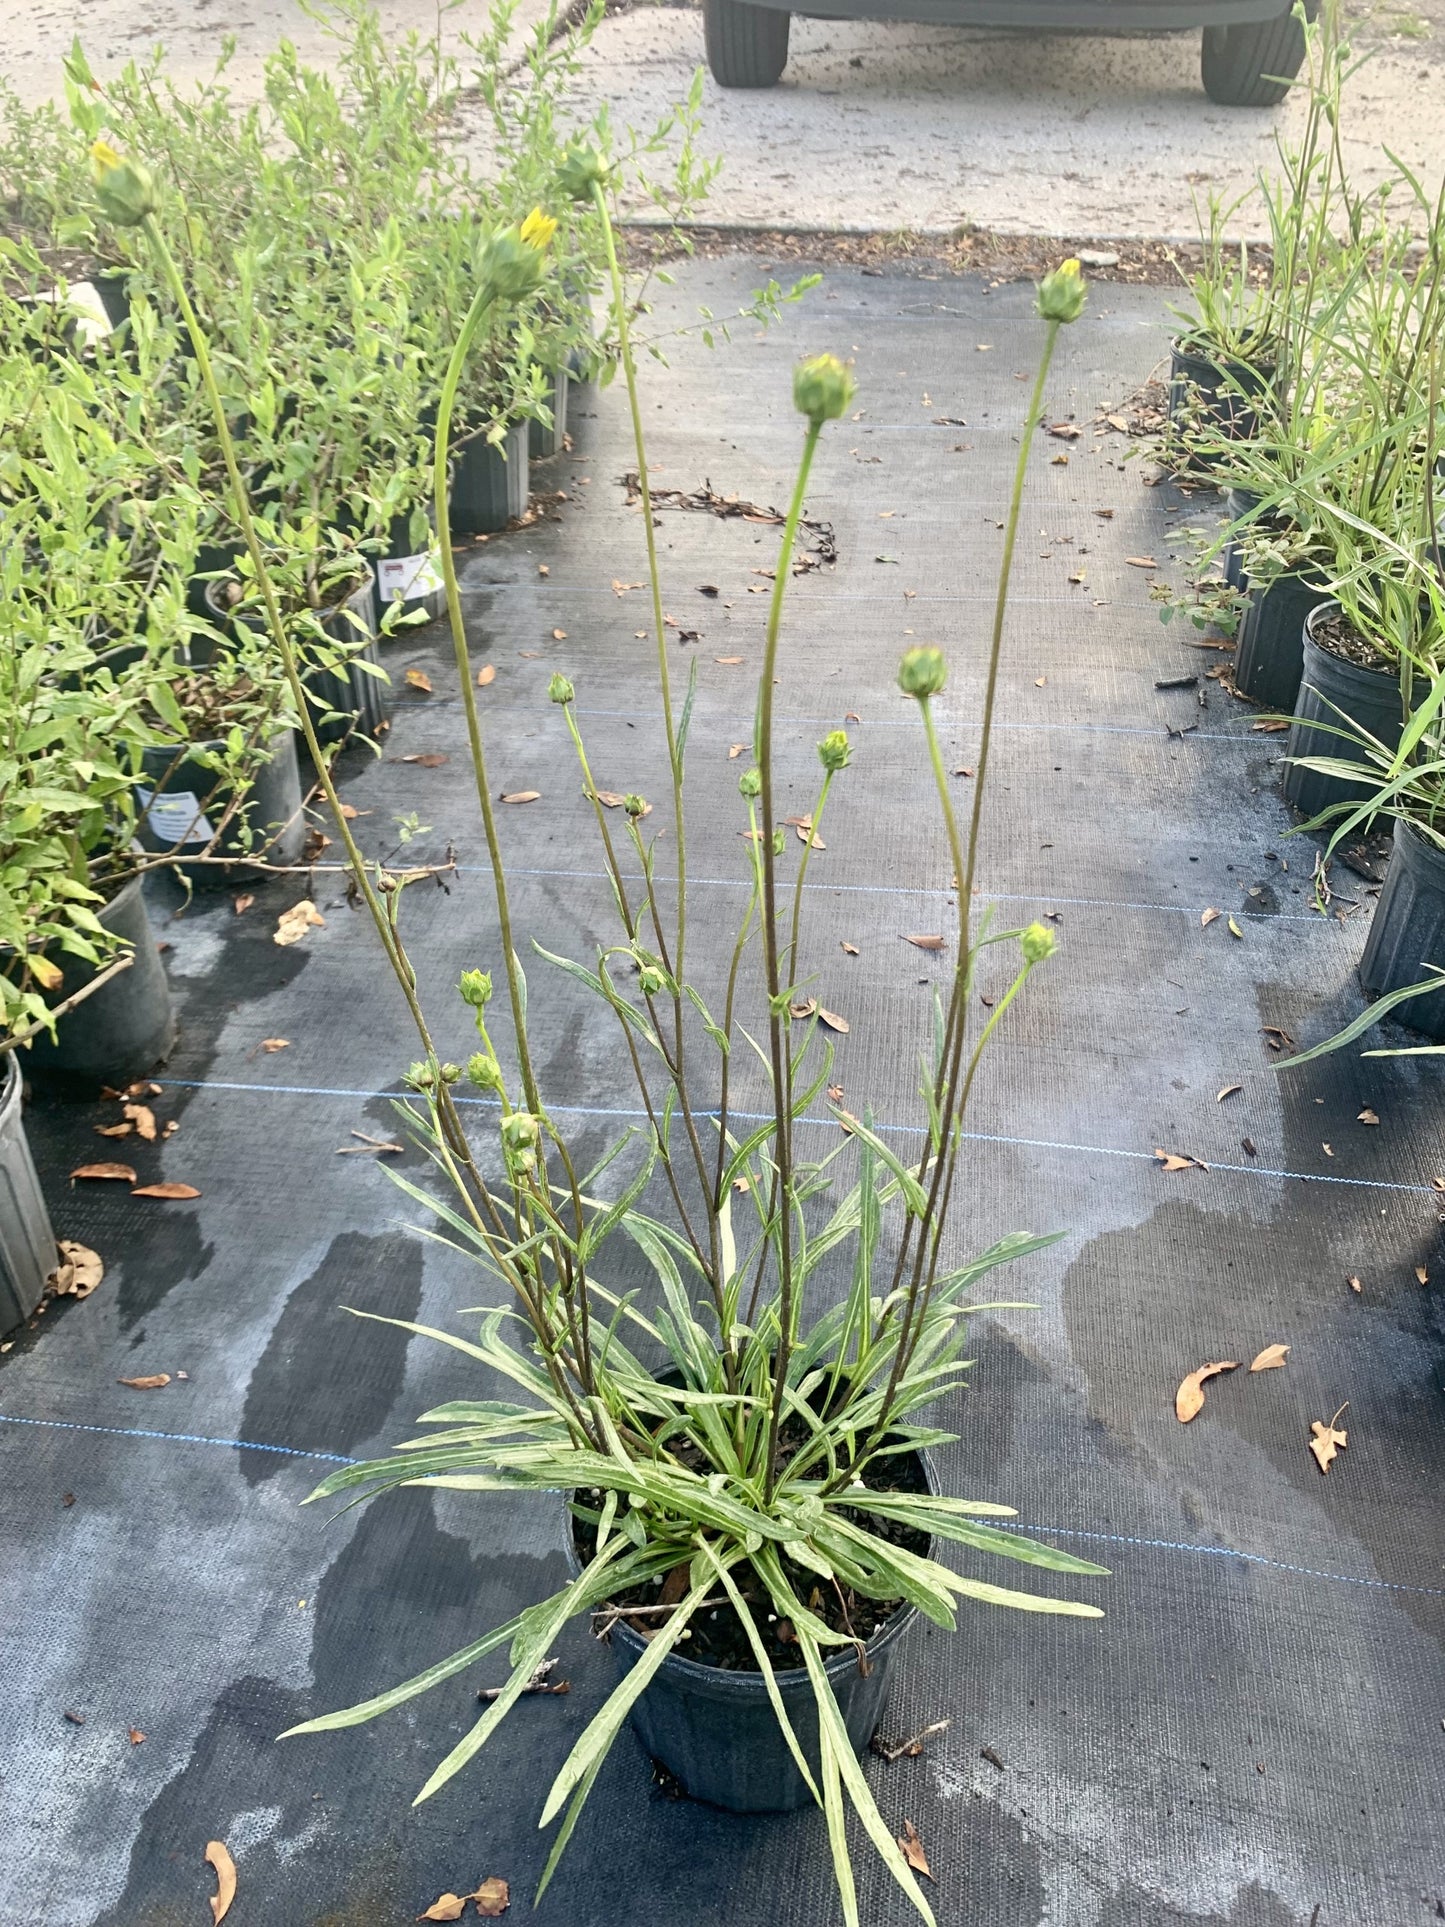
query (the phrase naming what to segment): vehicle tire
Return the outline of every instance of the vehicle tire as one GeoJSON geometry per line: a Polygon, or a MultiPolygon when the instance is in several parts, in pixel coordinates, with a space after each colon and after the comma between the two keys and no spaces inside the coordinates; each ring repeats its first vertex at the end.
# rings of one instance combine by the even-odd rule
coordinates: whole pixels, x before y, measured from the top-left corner
{"type": "MultiPolygon", "coordinates": [[[[1305,53],[1305,31],[1292,8],[1270,20],[1204,29],[1201,63],[1203,85],[1208,96],[1220,105],[1244,107],[1273,107],[1285,100],[1290,82],[1299,72],[1305,53]]],[[[1306,0],[1306,9],[1311,19],[1317,14],[1318,0],[1306,0]]]]}
{"type": "Polygon", "coordinates": [[[762,88],[774,86],[781,76],[788,58],[790,14],[768,6],[747,4],[747,0],[704,0],[705,44],[708,65],[714,79],[721,86],[733,88],[762,88]]]}

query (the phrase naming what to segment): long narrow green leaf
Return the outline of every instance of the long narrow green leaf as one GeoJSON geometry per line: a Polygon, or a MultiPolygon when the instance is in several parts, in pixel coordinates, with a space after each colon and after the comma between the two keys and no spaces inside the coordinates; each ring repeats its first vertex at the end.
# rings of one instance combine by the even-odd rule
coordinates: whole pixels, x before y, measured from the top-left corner
{"type": "Polygon", "coordinates": [[[711,1546],[704,1541],[703,1550],[728,1596],[751,1647],[782,1734],[805,1782],[817,1803],[822,1805],[822,1799],[787,1712],[771,1663],[751,1612],[726,1565],[718,1559],[711,1546]]]}
{"type": "Polygon", "coordinates": [[[363,1702],[294,1726],[277,1737],[282,1739],[312,1733],[337,1730],[361,1724],[390,1710],[472,1665],[513,1638],[522,1623],[518,1616],[407,1681],[363,1702]]]}
{"type": "Polygon", "coordinates": [[[834,1741],[820,1717],[820,1757],[824,1787],[823,1801],[835,1874],[846,1927],[859,1927],[860,1920],[850,1853],[846,1832],[846,1819],[842,1796],[841,1777],[834,1741]]]}
{"type": "Polygon", "coordinates": [[[1445,972],[1437,966],[1425,965],[1434,974],[1425,981],[1388,992],[1369,1005],[1340,1032],[1308,1050],[1278,1061],[1273,1065],[1276,1071],[1301,1066],[1348,1044],[1371,1028],[1393,1009],[1413,997],[1440,990],[1445,980],[1445,972]]]}

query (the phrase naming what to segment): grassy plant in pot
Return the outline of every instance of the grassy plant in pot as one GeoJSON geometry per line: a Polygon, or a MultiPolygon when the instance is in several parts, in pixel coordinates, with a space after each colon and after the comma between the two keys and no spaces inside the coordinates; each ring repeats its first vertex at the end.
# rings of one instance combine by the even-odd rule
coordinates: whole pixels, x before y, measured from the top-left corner
{"type": "MultiPolygon", "coordinates": [[[[674,692],[622,275],[612,254],[614,310],[636,442],[668,775],[666,859],[678,887],[663,894],[645,798],[628,796],[616,835],[596,801],[597,832],[615,897],[616,937],[587,962],[554,960],[600,1000],[635,1071],[646,1122],[583,1172],[539,1085],[521,964],[447,526],[447,437],[461,366],[482,317],[537,287],[551,222],[539,215],[486,241],[440,403],[435,492],[453,638],[493,879],[507,1020],[495,1018],[491,975],[472,969],[460,981],[479,1045],[465,1068],[440,1061],[405,948],[402,892],[362,854],[339,807],[335,825],[420,1040],[409,1122],[435,1159],[441,1191],[403,1187],[504,1290],[475,1340],[427,1332],[515,1388],[514,1400],[465,1396],[425,1415],[423,1437],[323,1488],[357,1498],[397,1485],[555,1493],[578,1571],[563,1589],[403,1684],[298,1730],[312,1732],[363,1722],[509,1648],[509,1681],[422,1791],[430,1794],[470,1761],[507,1715],[568,1620],[610,1606],[620,1678],[557,1776],[541,1818],[561,1821],[541,1884],[545,1887],[628,1715],[686,1750],[713,1796],[750,1804],[747,1785],[725,1781],[743,1705],[750,1749],[770,1739],[772,1762],[747,1769],[765,1804],[788,1804],[798,1787],[825,1812],[845,1921],[859,1920],[844,1814],[849,1806],[924,1919],[933,1917],[857,1758],[885,1654],[913,1611],[952,1626],[956,1600],[1094,1618],[1097,1607],[955,1571],[933,1554],[949,1541],[985,1563],[997,1556],[1076,1576],[1101,1569],[989,1523],[1008,1508],[936,1492],[921,1455],[950,1436],[918,1416],[960,1380],[973,1290],[994,1267],[1053,1241],[1016,1234],[957,1264],[943,1242],[964,1148],[961,1122],[982,1049],[1053,944],[1051,932],[974,927],[973,887],[1014,536],[1053,341],[1084,304],[1076,263],[1045,279],[1039,299],[1048,330],[1020,453],[994,624],[974,808],[966,831],[956,822],[931,709],[946,672],[938,650],[912,650],[902,665],[960,881],[957,967],[921,1067],[925,1152],[906,1161],[861,1117],[821,1157],[810,1154],[804,1117],[830,1080],[830,1049],[804,992],[810,970],[800,912],[809,842],[789,883],[772,725],[783,607],[812,458],[826,424],[848,409],[852,378],[831,356],[802,365],[794,387],[807,430],[773,586],[751,769],[739,784],[749,892],[721,1005],[711,1010],[689,965],[684,761],[691,700],[674,692]],[[981,951],[1001,944],[1015,957],[1012,982],[980,1028],[970,987],[981,951]],[[497,1104],[496,1127],[471,1135],[454,1096],[463,1077],[497,1104]],[[657,1279],[645,1300],[607,1282],[626,1250],[642,1254],[657,1279]],[[829,1257],[852,1281],[827,1309],[805,1312],[806,1289],[829,1257]],[[709,1653],[706,1629],[724,1620],[730,1630],[709,1653]],[[754,1081],[766,1116],[745,1117],[754,1081]],[[762,1041],[745,1069],[751,1027],[762,1041]]],[[[101,193],[155,236],[145,178],[103,156],[101,193]]],[[[608,169],[579,151],[564,168],[566,189],[595,206],[612,252],[608,169]]],[[[597,796],[570,682],[556,675],[549,690],[588,796],[597,796]]],[[[814,826],[851,757],[838,731],[820,744],[814,826]]],[[[298,663],[270,597],[271,637],[294,682],[298,663]]],[[[264,565],[233,461],[228,464],[258,572],[264,565]]]]}

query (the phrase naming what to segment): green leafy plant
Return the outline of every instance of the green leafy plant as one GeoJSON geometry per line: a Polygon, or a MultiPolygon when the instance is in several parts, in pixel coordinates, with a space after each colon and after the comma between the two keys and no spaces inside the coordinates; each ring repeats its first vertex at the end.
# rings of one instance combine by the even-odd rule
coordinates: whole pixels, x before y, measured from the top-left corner
{"type": "MultiPolygon", "coordinates": [[[[1093,1604],[1010,1589],[932,1557],[930,1541],[1079,1576],[1102,1568],[986,1522],[1009,1508],[911,1489],[897,1464],[950,1437],[917,1416],[961,1382],[973,1289],[1000,1264],[1042,1250],[1056,1234],[1007,1236],[962,1266],[946,1260],[944,1236],[963,1154],[963,1118],[984,1047],[1055,941],[1044,926],[1000,932],[974,914],[973,892],[1012,559],[1028,465],[1055,339],[1085,303],[1077,262],[1044,279],[1038,295],[1045,332],[1010,504],[990,648],[977,779],[967,831],[956,821],[931,708],[947,673],[937,649],[910,650],[899,683],[914,700],[958,882],[957,960],[921,1069],[925,1150],[904,1160],[869,1120],[838,1111],[842,1142],[820,1158],[806,1154],[804,1117],[830,1080],[831,1054],[808,984],[801,912],[810,836],[790,891],[782,872],[785,826],[777,819],[773,707],[786,593],[811,464],[826,423],[847,411],[853,378],[832,356],[802,364],[793,391],[807,428],[774,576],[750,768],[739,783],[751,885],[720,1010],[713,1013],[688,968],[685,756],[693,693],[673,690],[627,294],[612,221],[616,174],[597,151],[569,151],[560,185],[597,219],[612,289],[612,319],[634,432],[669,783],[668,833],[678,887],[668,908],[643,796],[625,798],[620,838],[606,822],[566,678],[550,686],[595,809],[619,933],[591,960],[549,959],[596,994],[615,1020],[649,1120],[582,1172],[538,1082],[527,998],[448,529],[447,455],[468,357],[481,331],[538,292],[557,221],[539,212],[501,230],[469,229],[474,295],[457,333],[438,403],[433,502],[477,796],[491,859],[508,1024],[497,1026],[490,973],[468,970],[459,985],[480,1045],[464,1068],[439,1057],[404,944],[402,880],[363,856],[323,761],[320,774],[347,860],[421,1040],[404,1109],[439,1173],[440,1193],[399,1180],[451,1241],[506,1288],[475,1341],[414,1325],[510,1383],[520,1397],[456,1400],[425,1415],[429,1433],[325,1483],[315,1496],[360,1498],[400,1485],[569,1492],[581,1571],[564,1589],[398,1687],[294,1730],[318,1732],[371,1719],[506,1646],[513,1669],[507,1685],[421,1790],[425,1798],[472,1758],[509,1712],[563,1625],[606,1599],[636,1609],[635,1593],[672,1574],[673,1590],[642,1657],[590,1723],[554,1782],[541,1818],[561,1821],[543,1878],[545,1888],[627,1712],[720,1588],[761,1673],[786,1743],[825,1813],[845,1920],[859,1919],[844,1817],[848,1804],[923,1918],[933,1915],[859,1768],[827,1670],[828,1651],[861,1647],[849,1610],[876,1622],[907,1605],[950,1627],[957,1599],[1093,1618],[1093,1604]],[[788,1663],[806,1668],[818,1715],[818,1753],[809,1760],[785,1711],[776,1673],[788,1663]],[[1002,945],[1014,958],[1012,980],[981,1027],[970,1021],[979,960],[1002,945]],[[657,1276],[649,1301],[606,1282],[614,1247],[638,1250],[657,1276]],[[478,1140],[464,1125],[454,1094],[464,1078],[497,1104],[497,1129],[478,1140]],[[842,1302],[810,1315],[808,1284],[851,1252],[851,1284],[842,1302]],[[734,1108],[744,1074],[762,1082],[767,1112],[761,1124],[734,1108]],[[795,1642],[785,1653],[767,1629],[769,1613],[787,1620],[795,1642]],[[759,1038],[743,1026],[740,1003],[760,995],[759,1038]],[[622,839],[641,880],[622,867],[622,839]]],[[[302,669],[268,566],[203,328],[163,235],[148,174],[101,145],[94,156],[98,197],[109,216],[144,235],[189,330],[271,640],[295,695],[302,669]]],[[[822,741],[813,830],[852,754],[841,730],[822,741]]]]}

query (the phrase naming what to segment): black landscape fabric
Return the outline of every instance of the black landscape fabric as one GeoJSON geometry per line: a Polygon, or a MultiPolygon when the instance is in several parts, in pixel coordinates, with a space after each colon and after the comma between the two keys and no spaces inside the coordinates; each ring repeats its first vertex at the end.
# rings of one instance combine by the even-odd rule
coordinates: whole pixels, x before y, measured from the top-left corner
{"type": "MultiPolygon", "coordinates": [[[[1028,478],[982,866],[983,895],[1007,925],[1052,915],[1060,950],[1004,1024],[980,1080],[951,1235],[960,1252],[1021,1228],[1067,1232],[988,1295],[1029,1302],[977,1322],[974,1386],[942,1415],[963,1441],[939,1456],[945,1490],[1016,1505],[1021,1521],[1113,1570],[1068,1587],[1108,1609],[1098,1623],[963,1607],[955,1635],[917,1623],[904,1638],[885,1738],[948,1721],[916,1757],[867,1764],[884,1816],[921,1834],[940,1922],[1029,1927],[1408,1927],[1445,1916],[1440,1194],[1445,1116],[1434,1062],[1337,1056],[1278,1076],[1263,1027],[1314,1042],[1354,1013],[1369,884],[1339,868],[1327,916],[1279,793],[1281,741],[1205,672],[1224,659],[1158,619],[1149,581],[1181,578],[1190,528],[1216,525],[1219,500],[1157,485],[1108,416],[1157,368],[1171,323],[1159,293],[1103,286],[1059,348],[1047,418],[1028,478]],[[1177,1382],[1211,1360],[1239,1360],[1188,1427],[1173,1414],[1177,1382]],[[1344,1407],[1348,1446],[1325,1476],[1307,1451],[1311,1425],[1344,1407]],[[1271,1343],[1290,1346],[1284,1370],[1242,1369],[1271,1343]]],[[[183,1024],[153,1108],[180,1128],[165,1145],[125,1144],[141,1175],[194,1184],[196,1200],[166,1203],[67,1180],[116,1106],[37,1096],[28,1123],[58,1230],[103,1254],[107,1278],[86,1302],[53,1308],[0,1359],[5,1661],[0,1921],[11,1927],[194,1927],[214,1889],[205,1843],[226,1841],[240,1872],[233,1927],[387,1927],[497,1875],[524,1916],[549,1843],[536,1822],[550,1778],[611,1683],[613,1658],[576,1626],[557,1647],[569,1694],[524,1700],[474,1766],[419,1809],[410,1800],[505,1670],[501,1654],[373,1726],[277,1744],[282,1728],[389,1686],[510,1616],[564,1578],[561,1499],[403,1492],[328,1522],[298,1502],[339,1458],[385,1450],[433,1403],[486,1390],[460,1354],[347,1315],[342,1305],[465,1330],[492,1282],[411,1228],[423,1219],[358,1136],[398,1134],[390,1097],[415,1051],[396,989],[334,871],[197,897],[151,893],[183,1024]],[[325,922],[291,948],[272,942],[277,916],[311,888],[325,922]]],[[[690,335],[645,371],[655,485],[783,504],[802,439],[788,390],[793,359],[829,347],[857,360],[857,414],[827,429],[809,502],[839,555],[794,585],[779,688],[780,764],[790,811],[812,800],[815,740],[846,720],[857,747],[810,871],[807,969],[851,1031],[835,1040],[845,1104],[916,1144],[916,1061],[949,960],[904,940],[950,929],[950,871],[915,711],[893,684],[902,650],[936,641],[952,663],[940,711],[950,769],[971,769],[1005,498],[1041,337],[1028,287],[844,267],[772,330],[709,353],[690,335]]],[[[571,675],[599,785],[665,799],[639,520],[621,482],[634,463],[620,386],[587,403],[574,453],[537,470],[538,520],[470,550],[463,577],[498,791],[541,793],[500,813],[523,941],[586,960],[612,932],[595,839],[547,677],[571,675]]],[[[839,1917],[819,1815],[740,1819],[670,1796],[628,1733],[614,1749],[539,1917],[565,1927],[818,1927],[839,1917]]],[[[705,986],[718,978],[746,892],[734,744],[749,738],[776,525],[667,506],[658,510],[674,675],[699,674],[689,751],[691,944],[705,986]]],[[[458,972],[500,963],[449,639],[436,624],[386,646],[399,709],[379,760],[348,752],[345,791],[369,849],[458,864],[456,876],[408,891],[407,929],[443,1051],[468,1052],[458,972]]],[[[608,1014],[527,951],[543,1090],[587,1162],[638,1113],[608,1014]]],[[[743,300],[769,264],[734,257],[685,267],[660,319],[669,326],[743,300]]],[[[862,1914],[876,1927],[914,1917],[862,1843],[862,1914]]],[[[412,1148],[391,1164],[423,1182],[428,1168],[412,1148]]]]}

